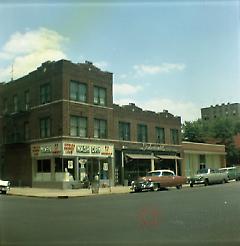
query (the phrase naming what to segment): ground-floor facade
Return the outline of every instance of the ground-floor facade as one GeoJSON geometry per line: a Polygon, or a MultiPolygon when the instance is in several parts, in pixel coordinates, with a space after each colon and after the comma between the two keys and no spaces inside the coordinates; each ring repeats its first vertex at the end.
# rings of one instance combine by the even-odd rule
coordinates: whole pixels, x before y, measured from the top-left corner
{"type": "Polygon", "coordinates": [[[207,167],[218,168],[225,166],[225,146],[200,144],[185,142],[180,145],[157,144],[122,141],[111,141],[90,139],[66,138],[60,138],[41,141],[37,141],[26,144],[18,144],[5,146],[4,152],[5,156],[4,160],[3,177],[11,181],[13,185],[24,186],[58,188],[85,188],[97,181],[101,187],[105,187],[119,185],[129,185],[130,182],[140,176],[145,176],[147,172],[159,169],[168,169],[174,171],[177,175],[190,176],[194,174],[199,168],[207,167]]]}

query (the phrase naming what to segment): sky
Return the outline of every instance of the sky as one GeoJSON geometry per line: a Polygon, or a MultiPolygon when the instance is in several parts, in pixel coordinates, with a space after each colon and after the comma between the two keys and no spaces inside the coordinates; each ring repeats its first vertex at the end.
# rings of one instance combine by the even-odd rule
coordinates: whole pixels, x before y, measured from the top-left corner
{"type": "Polygon", "coordinates": [[[201,108],[224,103],[240,103],[240,0],[201,0],[143,1],[137,0],[127,1],[123,0],[107,1],[54,0],[8,1],[0,0],[0,82],[9,82],[12,77],[16,79],[34,70],[47,60],[54,61],[61,59],[66,59],[76,63],[90,61],[102,70],[112,72],[114,76],[113,85],[114,103],[121,105],[133,103],[145,110],[151,110],[157,112],[167,110],[176,116],[181,116],[182,121],[194,121],[201,117],[200,112],[201,108]]]}

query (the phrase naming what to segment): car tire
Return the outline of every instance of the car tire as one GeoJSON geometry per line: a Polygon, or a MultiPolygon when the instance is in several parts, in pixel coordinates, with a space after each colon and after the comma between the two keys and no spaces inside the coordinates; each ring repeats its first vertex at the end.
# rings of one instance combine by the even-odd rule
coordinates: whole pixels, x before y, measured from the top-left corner
{"type": "Polygon", "coordinates": [[[7,194],[7,191],[2,191],[2,194],[7,194]]]}
{"type": "Polygon", "coordinates": [[[209,185],[209,180],[207,179],[204,180],[204,185],[207,186],[209,185]]]}
{"type": "Polygon", "coordinates": [[[182,189],[182,185],[177,185],[176,188],[178,189],[182,189]]]}
{"type": "Polygon", "coordinates": [[[190,183],[190,187],[192,188],[193,187],[193,183],[190,183]]]}

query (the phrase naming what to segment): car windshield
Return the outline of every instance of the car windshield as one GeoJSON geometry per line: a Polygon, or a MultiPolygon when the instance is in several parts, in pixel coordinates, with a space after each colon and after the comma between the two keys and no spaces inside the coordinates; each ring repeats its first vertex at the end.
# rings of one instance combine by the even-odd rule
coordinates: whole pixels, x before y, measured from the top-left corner
{"type": "Polygon", "coordinates": [[[201,169],[197,171],[197,174],[203,174],[208,173],[208,169],[201,169]]]}

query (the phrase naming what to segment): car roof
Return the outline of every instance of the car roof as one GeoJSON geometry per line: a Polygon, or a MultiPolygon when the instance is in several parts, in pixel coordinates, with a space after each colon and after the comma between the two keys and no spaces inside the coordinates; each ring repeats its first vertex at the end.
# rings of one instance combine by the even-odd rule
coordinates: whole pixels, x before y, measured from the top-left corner
{"type": "Polygon", "coordinates": [[[236,167],[228,167],[224,168],[220,168],[219,170],[225,170],[236,169],[236,167]]]}
{"type": "Polygon", "coordinates": [[[175,173],[171,170],[166,169],[163,169],[159,170],[149,171],[149,173],[160,172],[168,172],[175,173]]]}

